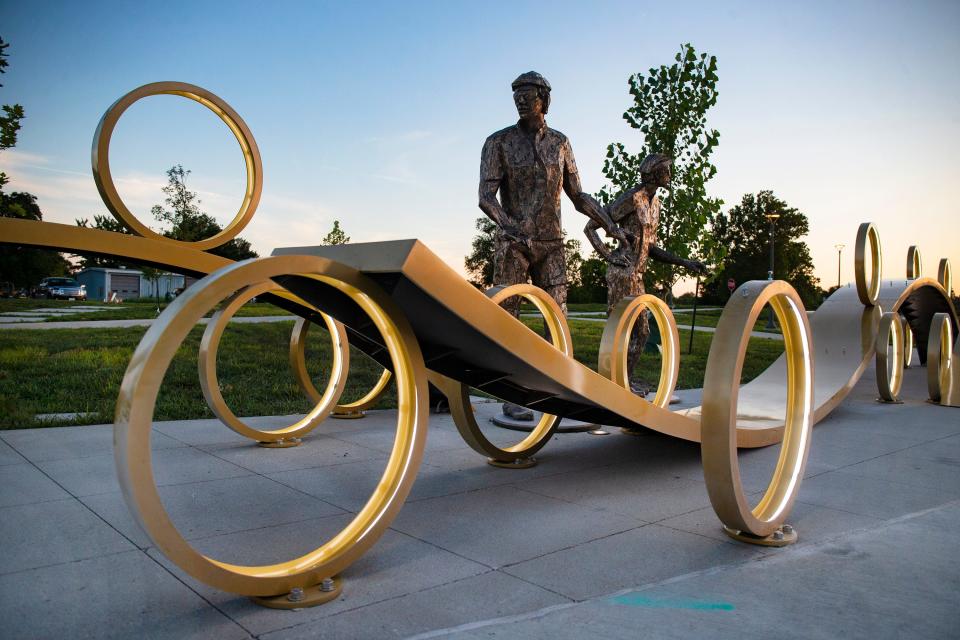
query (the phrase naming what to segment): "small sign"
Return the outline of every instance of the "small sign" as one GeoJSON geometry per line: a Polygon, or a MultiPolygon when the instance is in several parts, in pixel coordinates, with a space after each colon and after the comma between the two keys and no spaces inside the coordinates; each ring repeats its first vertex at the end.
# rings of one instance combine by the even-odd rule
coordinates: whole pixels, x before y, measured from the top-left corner
{"type": "Polygon", "coordinates": [[[729,278],[727,282],[728,290],[732,293],[736,287],[736,283],[734,279],[733,278],[729,278]]]}

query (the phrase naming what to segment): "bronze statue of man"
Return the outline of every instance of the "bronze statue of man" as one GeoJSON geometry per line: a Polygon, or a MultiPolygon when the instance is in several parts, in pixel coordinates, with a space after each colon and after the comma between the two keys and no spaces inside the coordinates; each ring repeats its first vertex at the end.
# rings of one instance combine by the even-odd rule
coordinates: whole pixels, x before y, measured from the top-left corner
{"type": "MultiPolygon", "coordinates": [[[[702,262],[680,258],[656,245],[661,203],[656,193],[659,188],[670,188],[672,158],[662,154],[651,154],[644,159],[640,166],[641,184],[626,191],[604,209],[613,222],[621,226],[626,237],[612,252],[600,239],[597,233],[599,225],[591,219],[584,230],[592,246],[607,262],[608,314],[623,297],[645,294],[643,279],[649,257],[661,262],[680,266],[699,274],[707,272],[702,262]]],[[[645,385],[635,378],[633,371],[649,335],[649,324],[646,314],[642,314],[635,326],[628,350],[628,366],[631,388],[643,396],[648,390],[645,385]]]]}
{"type": "Polygon", "coordinates": [[[566,136],[546,126],[545,117],[549,107],[551,86],[541,74],[531,71],[519,76],[512,84],[514,101],[520,118],[519,122],[488,137],[482,149],[479,191],[479,207],[498,227],[495,238],[494,285],[505,285],[530,282],[547,291],[566,312],[567,283],[561,222],[560,193],[565,191],[577,210],[616,237],[624,238],[599,203],[582,189],[571,145],[566,136]]]}
{"type": "MultiPolygon", "coordinates": [[[[571,199],[577,211],[585,214],[597,225],[616,237],[626,239],[596,200],[583,191],[570,142],[565,135],[546,126],[545,119],[550,103],[551,85],[541,74],[532,71],[521,74],[512,84],[514,101],[520,118],[518,123],[488,136],[482,149],[479,191],[479,207],[498,227],[495,237],[494,284],[504,285],[530,282],[550,294],[566,313],[567,281],[561,221],[561,189],[571,199]]],[[[534,415],[528,410],[506,402],[503,409],[508,418],[531,421],[534,415]]],[[[515,300],[504,305],[517,316],[518,306],[515,300]]]]}

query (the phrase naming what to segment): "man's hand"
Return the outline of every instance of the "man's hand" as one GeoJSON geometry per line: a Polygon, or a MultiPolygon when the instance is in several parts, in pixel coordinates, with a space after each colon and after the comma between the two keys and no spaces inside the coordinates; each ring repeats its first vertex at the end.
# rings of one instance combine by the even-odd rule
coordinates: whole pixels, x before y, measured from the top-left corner
{"type": "Polygon", "coordinates": [[[683,266],[690,271],[691,271],[698,275],[706,275],[708,272],[707,266],[702,262],[694,260],[686,260],[683,266]]]}
{"type": "Polygon", "coordinates": [[[609,237],[617,240],[624,245],[628,245],[631,244],[627,234],[621,226],[615,224],[609,229],[605,230],[609,237]]]}

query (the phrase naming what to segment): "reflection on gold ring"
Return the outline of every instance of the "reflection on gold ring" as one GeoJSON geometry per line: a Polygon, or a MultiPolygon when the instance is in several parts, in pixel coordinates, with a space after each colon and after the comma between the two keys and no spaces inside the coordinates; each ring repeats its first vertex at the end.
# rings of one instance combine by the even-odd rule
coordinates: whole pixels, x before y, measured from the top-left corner
{"type": "MultiPolygon", "coordinates": [[[[324,394],[311,398],[316,405],[302,418],[286,428],[268,431],[254,429],[239,419],[226,403],[221,392],[217,375],[217,356],[219,344],[226,326],[240,307],[253,298],[267,292],[279,290],[278,286],[271,282],[264,282],[241,290],[231,297],[225,305],[214,314],[207,325],[201,341],[198,364],[201,387],[208,406],[221,421],[235,432],[260,442],[270,442],[289,441],[303,436],[311,431],[327,417],[345,385],[347,362],[343,357],[344,348],[333,349],[330,378],[324,394]]],[[[329,327],[333,321],[324,315],[329,327]]]]}
{"type": "MultiPolygon", "coordinates": [[[[489,441],[480,429],[473,414],[469,399],[469,387],[432,371],[430,381],[447,396],[452,416],[461,435],[470,447],[479,453],[495,461],[514,462],[519,459],[530,457],[546,444],[555,431],[560,421],[558,416],[543,413],[539,421],[527,437],[512,446],[501,448],[489,441]]],[[[554,299],[542,289],[529,284],[492,287],[486,293],[493,302],[500,303],[513,296],[520,296],[535,305],[542,315],[554,346],[569,357],[573,356],[572,338],[562,311],[554,299]]]]}
{"type": "Polygon", "coordinates": [[[945,290],[948,297],[952,295],[952,271],[949,259],[945,258],[940,260],[938,267],[938,281],[945,290]]]}
{"type": "Polygon", "coordinates": [[[876,304],[879,295],[882,269],[882,255],[879,237],[877,230],[870,222],[860,224],[855,243],[855,279],[857,291],[862,304],[869,306],[876,304]],[[871,256],[871,272],[869,282],[866,275],[866,254],[868,242],[871,256]]]}
{"type": "Polygon", "coordinates": [[[916,245],[912,245],[908,248],[907,257],[907,262],[906,275],[907,279],[916,279],[922,277],[922,261],[919,249],[916,245]]]}
{"type": "Polygon", "coordinates": [[[157,547],[180,568],[202,582],[227,592],[265,596],[288,593],[291,589],[319,584],[324,579],[337,575],[370,548],[387,529],[409,493],[419,467],[426,436],[428,397],[423,357],[410,325],[398,307],[376,284],[352,268],[318,257],[287,255],[236,263],[214,272],[185,291],[156,319],[135,350],[120,387],[114,430],[115,456],[120,484],[128,505],[157,547]],[[251,566],[231,564],[202,555],[179,532],[166,511],[154,481],[150,444],[154,408],[161,382],[178,349],[193,327],[216,302],[240,289],[289,274],[300,274],[334,288],[348,296],[368,315],[385,340],[397,381],[398,409],[397,435],[383,474],[369,501],[338,534],[321,546],[297,558],[271,565],[251,566]]]}
{"type": "Polygon", "coordinates": [[[605,325],[598,356],[598,373],[629,390],[628,352],[630,340],[634,326],[646,309],[650,310],[658,326],[662,345],[660,376],[653,404],[663,408],[667,408],[676,385],[680,361],[678,328],[671,310],[661,299],[649,294],[624,298],[614,307],[605,325]]]}
{"type": "Polygon", "coordinates": [[[754,281],[742,284],[727,304],[718,323],[707,360],[703,392],[701,446],[704,474],[711,502],[719,518],[729,530],[742,532],[758,537],[768,537],[784,522],[797,495],[808,455],[813,416],[813,376],[810,326],[800,298],[788,283],[781,281],[754,281]],[[737,450],[737,409],[740,377],[751,331],[763,307],[768,303],[772,306],[783,332],[787,375],[787,405],[781,450],[771,481],[756,507],[750,508],[740,478],[737,450]]]}
{"type": "Polygon", "coordinates": [[[191,84],[179,82],[157,82],[142,86],[129,92],[112,104],[99,122],[94,138],[92,153],[92,166],[94,180],[105,205],[111,213],[133,233],[143,237],[202,250],[208,250],[224,244],[237,236],[253,217],[261,197],[263,181],[263,172],[260,154],[253,136],[243,119],[223,100],[205,89],[191,84]],[[123,202],[113,181],[109,158],[110,141],[117,122],[126,109],[142,98],[161,94],[178,95],[193,100],[213,111],[232,131],[242,150],[246,171],[246,184],[243,200],[235,217],[222,231],[209,238],[193,242],[184,242],[170,239],[152,230],[135,217],[123,202]]]}
{"type": "Polygon", "coordinates": [[[886,402],[898,402],[902,381],[904,362],[904,357],[902,351],[904,342],[901,319],[898,312],[887,312],[882,315],[878,330],[875,344],[876,358],[876,378],[878,390],[881,399],[886,402]],[[892,355],[888,360],[888,351],[892,346],[892,355]]]}
{"type": "Polygon", "coordinates": [[[927,371],[928,393],[931,401],[940,403],[947,399],[952,386],[952,378],[954,374],[952,368],[953,332],[950,315],[946,313],[937,313],[932,317],[927,347],[927,371]]]}

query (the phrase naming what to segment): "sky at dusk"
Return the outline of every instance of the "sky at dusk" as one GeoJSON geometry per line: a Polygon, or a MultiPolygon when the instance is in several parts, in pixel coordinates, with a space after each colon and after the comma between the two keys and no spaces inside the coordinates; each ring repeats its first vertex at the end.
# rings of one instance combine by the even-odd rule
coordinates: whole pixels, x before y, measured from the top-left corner
{"type": "MultiPolygon", "coordinates": [[[[0,153],[0,167],[12,177],[7,189],[35,193],[47,221],[62,222],[106,212],[91,178],[90,145],[99,119],[114,100],[137,86],[165,79],[198,84],[223,98],[244,117],[259,144],[265,171],[264,195],[259,211],[243,234],[263,256],[275,247],[319,242],[337,218],[354,242],[417,237],[460,272],[475,229],[480,149],[487,135],[517,121],[509,83],[523,71],[539,70],[553,85],[548,124],[570,137],[585,190],[596,193],[604,183],[601,169],[607,144],[617,140],[636,150],[643,139],[623,121],[629,75],[671,62],[682,42],[718,57],[720,97],[707,122],[722,135],[713,159],[719,172],[707,189],[731,207],[745,194],[769,189],[808,216],[812,230],[807,239],[823,287],[837,283],[837,243],[844,243],[841,281],[853,280],[853,244],[859,222],[874,221],[883,243],[886,277],[903,277],[908,245],[919,244],[926,274],[934,274],[942,256],[960,266],[960,4],[956,2],[691,2],[682,4],[639,2],[330,2],[29,2],[0,4],[0,36],[10,44],[0,103],[22,103],[27,114],[16,149],[0,153]]],[[[200,193],[203,208],[225,224],[240,204],[245,179],[241,153],[226,127],[204,107],[182,98],[161,95],[134,104],[118,123],[111,149],[112,171],[127,205],[151,225],[149,206],[161,202],[166,169],[178,163],[192,171],[187,186],[200,193]]],[[[587,246],[582,230],[586,220],[564,199],[564,228],[587,246]]]]}

